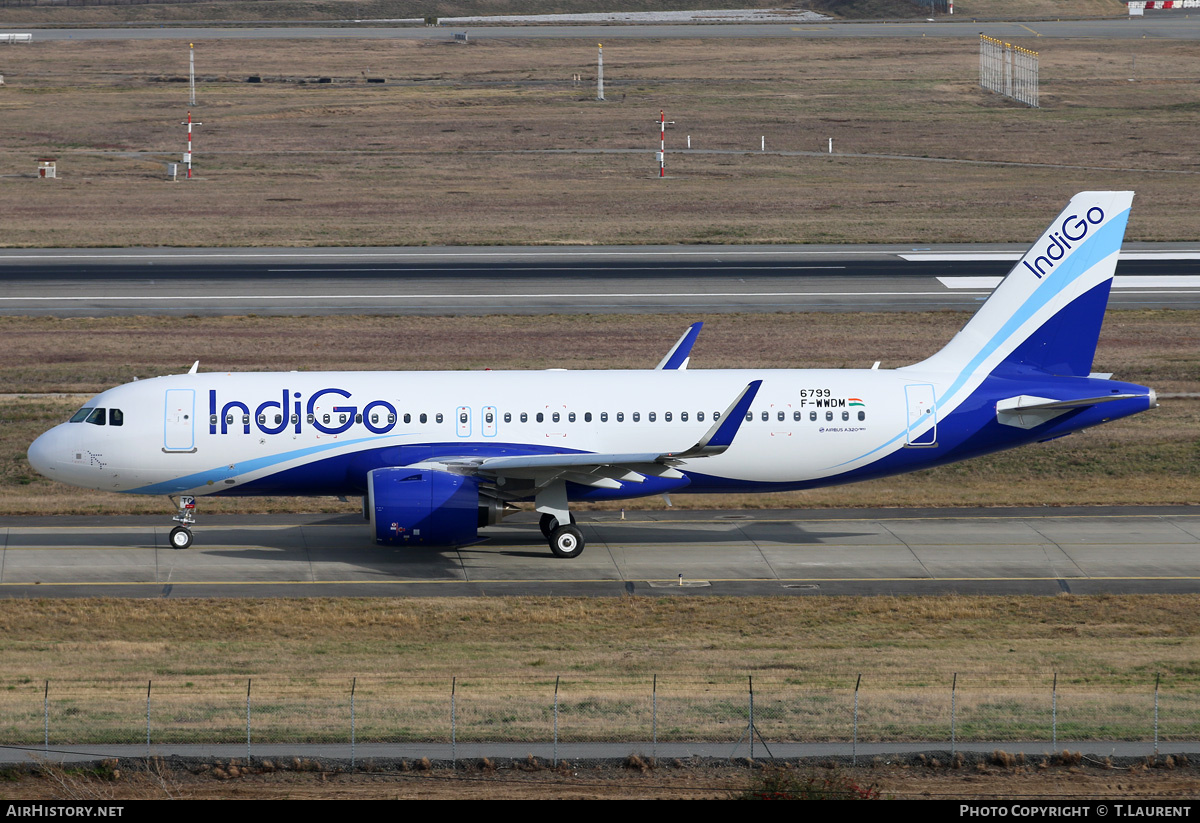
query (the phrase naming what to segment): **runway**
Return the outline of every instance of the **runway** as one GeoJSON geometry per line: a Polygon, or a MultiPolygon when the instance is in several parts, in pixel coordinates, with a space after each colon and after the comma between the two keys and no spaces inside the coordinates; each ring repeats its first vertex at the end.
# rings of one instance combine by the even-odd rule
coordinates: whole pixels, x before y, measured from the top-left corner
{"type": "Polygon", "coordinates": [[[397,549],[374,546],[367,524],[356,516],[200,516],[194,547],[181,552],[168,548],[169,517],[0,518],[0,597],[156,597],[407,596],[576,595],[588,596],[825,595],[1188,593],[1200,592],[1200,511],[1192,507],[1066,509],[818,510],[680,511],[578,513],[588,547],[578,560],[551,557],[532,516],[524,513],[483,531],[484,542],[455,550],[397,549]]]}
{"type": "MultiPolygon", "coordinates": [[[[0,250],[0,316],[229,315],[317,315],[340,314],[426,315],[781,312],[976,309],[1025,249],[1015,246],[763,246],[749,247],[516,247],[423,249],[360,249],[0,250]]],[[[1123,252],[1110,302],[1112,308],[1200,308],[1200,246],[1132,245],[1123,252]]]]}

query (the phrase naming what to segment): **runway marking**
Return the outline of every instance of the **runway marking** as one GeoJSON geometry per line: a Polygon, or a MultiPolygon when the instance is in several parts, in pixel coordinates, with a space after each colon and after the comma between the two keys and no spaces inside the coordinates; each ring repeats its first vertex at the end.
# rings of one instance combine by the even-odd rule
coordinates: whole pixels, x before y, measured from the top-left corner
{"type": "MultiPolygon", "coordinates": [[[[396,272],[445,274],[450,273],[479,273],[481,268],[451,268],[447,267],[421,268],[406,266],[377,267],[357,266],[350,268],[320,267],[283,268],[268,268],[266,273],[318,273],[396,272]]],[[[592,275],[604,271],[621,273],[640,272],[661,272],[664,277],[673,276],[679,270],[663,268],[659,266],[635,266],[600,268],[591,268],[581,271],[568,264],[551,263],[538,267],[507,267],[503,270],[506,274],[514,272],[536,272],[543,273],[561,271],[568,277],[581,274],[592,275]]],[[[726,261],[722,265],[721,276],[732,277],[736,275],[725,272],[760,271],[779,272],[781,277],[789,272],[815,270],[843,270],[849,267],[842,265],[752,265],[726,261]]],[[[694,270],[688,268],[687,273],[691,274],[694,270]]]]}
{"type": "MultiPolygon", "coordinates": [[[[1160,291],[1151,291],[1162,289],[1186,289],[1190,292],[1200,288],[1200,275],[1153,275],[1139,276],[1119,275],[1114,277],[1112,287],[1116,289],[1137,289],[1154,293],[1165,293],[1160,291]]],[[[995,289],[1004,278],[1000,276],[940,276],[936,278],[948,289],[995,289]]]]}
{"type": "Polygon", "coordinates": [[[1040,37],[1040,34],[1028,26],[1024,24],[1018,23],[1019,26],[1034,34],[1036,36],[1040,37]]]}
{"type": "MultiPolygon", "coordinates": [[[[1012,252],[945,252],[897,253],[897,256],[909,262],[958,262],[981,261],[1019,261],[1026,252],[1014,251],[1012,252]]],[[[1177,250],[1179,251],[1120,251],[1118,259],[1123,261],[1200,260],[1200,251],[1177,250]]]]}

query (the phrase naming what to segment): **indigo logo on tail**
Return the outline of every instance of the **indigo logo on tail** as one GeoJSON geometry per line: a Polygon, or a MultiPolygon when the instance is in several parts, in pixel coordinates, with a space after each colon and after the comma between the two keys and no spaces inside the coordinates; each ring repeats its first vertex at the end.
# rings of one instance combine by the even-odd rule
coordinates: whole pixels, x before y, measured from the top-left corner
{"type": "Polygon", "coordinates": [[[1094,206],[1089,209],[1083,218],[1073,214],[1065,218],[1058,231],[1049,231],[1049,241],[1041,254],[1033,258],[1033,266],[1026,260],[1022,263],[1040,280],[1053,269],[1057,262],[1061,261],[1073,247],[1072,242],[1077,243],[1085,238],[1091,226],[1099,225],[1104,219],[1104,213],[1101,208],[1094,206]]]}

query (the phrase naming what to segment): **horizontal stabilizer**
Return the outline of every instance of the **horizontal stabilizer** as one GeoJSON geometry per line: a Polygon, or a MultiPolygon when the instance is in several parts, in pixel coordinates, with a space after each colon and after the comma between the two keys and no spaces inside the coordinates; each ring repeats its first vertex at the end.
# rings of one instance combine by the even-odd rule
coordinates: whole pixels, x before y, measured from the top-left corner
{"type": "Polygon", "coordinates": [[[1050,421],[1073,409],[1088,407],[1117,400],[1131,399],[1142,395],[1119,393],[1092,397],[1065,400],[1023,395],[998,401],[996,405],[997,421],[1002,424],[1025,429],[1029,429],[1050,421]]]}

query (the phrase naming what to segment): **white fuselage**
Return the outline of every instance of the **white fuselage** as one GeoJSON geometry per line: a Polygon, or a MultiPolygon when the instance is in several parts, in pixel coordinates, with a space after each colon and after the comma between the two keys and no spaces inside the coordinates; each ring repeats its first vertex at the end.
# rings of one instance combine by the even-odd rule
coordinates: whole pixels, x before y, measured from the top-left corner
{"type": "Polygon", "coordinates": [[[906,386],[930,384],[916,376],[876,370],[556,371],[530,372],[205,373],[163,377],[120,386],[97,395],[86,407],[120,410],[121,426],[65,423],[46,433],[31,449],[31,458],[50,468],[49,475],[73,485],[124,492],[173,494],[254,493],[255,482],[305,465],[398,446],[409,456],[434,443],[438,455],[489,453],[682,451],[699,439],[750,379],[764,381],[734,444],[723,455],[689,460],[681,468],[737,482],[784,484],[828,478],[860,463],[864,456],[904,445],[909,423],[906,386]]]}

